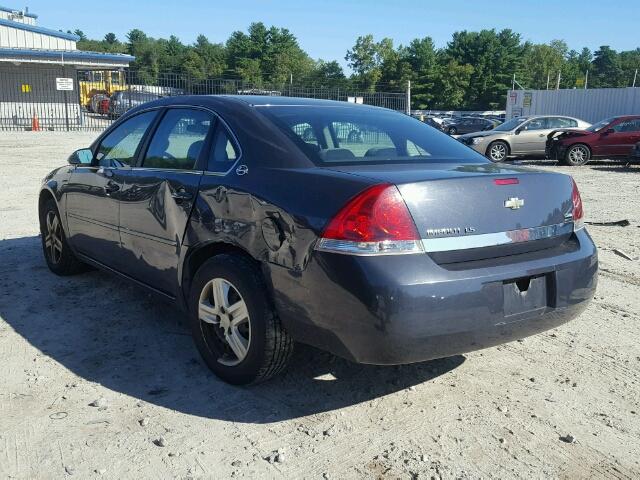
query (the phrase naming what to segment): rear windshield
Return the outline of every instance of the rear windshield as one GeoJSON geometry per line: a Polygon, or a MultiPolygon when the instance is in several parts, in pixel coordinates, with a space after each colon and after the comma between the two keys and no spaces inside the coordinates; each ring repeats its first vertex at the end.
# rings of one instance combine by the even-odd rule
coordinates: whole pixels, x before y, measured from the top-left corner
{"type": "Polygon", "coordinates": [[[337,106],[333,107],[317,106],[264,106],[259,109],[265,114],[287,135],[299,145],[312,162],[319,165],[332,164],[342,165],[368,163],[434,163],[451,162],[486,163],[484,157],[447,135],[409,116],[400,113],[382,109],[378,110],[351,106],[337,106]]]}

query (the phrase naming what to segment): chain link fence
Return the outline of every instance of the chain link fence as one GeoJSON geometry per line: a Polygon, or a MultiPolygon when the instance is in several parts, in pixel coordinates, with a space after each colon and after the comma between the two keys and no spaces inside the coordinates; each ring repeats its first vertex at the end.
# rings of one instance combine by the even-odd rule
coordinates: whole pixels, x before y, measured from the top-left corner
{"type": "Polygon", "coordinates": [[[69,69],[33,68],[27,69],[16,68],[8,70],[0,69],[0,130],[103,130],[128,110],[149,101],[168,96],[185,95],[264,95],[315,98],[367,104],[402,111],[406,110],[406,92],[364,92],[345,88],[308,85],[304,86],[291,84],[277,85],[263,84],[259,85],[232,79],[198,79],[188,75],[167,73],[152,75],[148,73],[128,70],[78,71],[69,69]]]}

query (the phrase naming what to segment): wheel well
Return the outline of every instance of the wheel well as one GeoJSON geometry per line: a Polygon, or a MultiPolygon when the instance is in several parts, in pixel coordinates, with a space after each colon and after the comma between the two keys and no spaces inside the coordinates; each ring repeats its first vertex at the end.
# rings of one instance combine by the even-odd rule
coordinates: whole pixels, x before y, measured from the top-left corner
{"type": "Polygon", "coordinates": [[[189,254],[185,260],[182,273],[182,289],[185,296],[188,296],[191,285],[191,281],[199,268],[208,259],[221,254],[232,254],[241,256],[247,259],[256,266],[259,266],[259,262],[253,258],[250,254],[243,249],[232,244],[221,242],[216,242],[201,246],[189,254]]]}
{"type": "Polygon", "coordinates": [[[38,206],[38,211],[39,217],[42,217],[42,209],[44,205],[47,201],[52,200],[55,202],[55,198],[52,193],[48,190],[46,189],[42,189],[39,195],[38,206]]]}

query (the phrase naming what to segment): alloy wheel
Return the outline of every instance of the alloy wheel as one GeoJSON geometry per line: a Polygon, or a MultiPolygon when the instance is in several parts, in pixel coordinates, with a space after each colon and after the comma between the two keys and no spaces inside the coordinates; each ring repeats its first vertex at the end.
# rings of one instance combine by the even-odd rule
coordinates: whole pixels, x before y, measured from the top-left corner
{"type": "Polygon", "coordinates": [[[213,343],[210,347],[219,354],[218,362],[227,366],[236,366],[246,358],[251,342],[251,325],[247,305],[237,289],[231,282],[221,278],[216,278],[206,283],[201,292],[198,307],[198,315],[203,333],[208,344],[213,343]]]}
{"type": "Polygon", "coordinates": [[[569,153],[569,158],[571,162],[577,164],[581,164],[585,162],[588,158],[589,153],[586,147],[578,145],[572,148],[569,153]]]}
{"type": "Polygon", "coordinates": [[[53,211],[49,211],[46,216],[45,248],[50,260],[53,264],[57,264],[61,261],[63,247],[61,227],[58,215],[53,211]]]}
{"type": "Polygon", "coordinates": [[[506,156],[506,147],[504,144],[500,143],[496,143],[491,146],[490,151],[490,157],[495,161],[499,161],[503,160],[506,156]]]}

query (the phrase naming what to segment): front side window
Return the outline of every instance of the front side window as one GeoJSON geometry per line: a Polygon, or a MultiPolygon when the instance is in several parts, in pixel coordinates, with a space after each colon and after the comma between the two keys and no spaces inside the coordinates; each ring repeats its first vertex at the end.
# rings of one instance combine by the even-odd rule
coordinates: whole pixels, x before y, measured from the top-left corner
{"type": "Polygon", "coordinates": [[[207,170],[213,172],[222,173],[228,171],[236,161],[239,155],[238,150],[229,133],[224,126],[219,125],[213,140],[209,158],[209,162],[207,170]]]}
{"type": "Polygon", "coordinates": [[[633,120],[628,120],[621,122],[613,127],[614,131],[617,133],[622,133],[635,132],[640,131],[640,120],[636,119],[631,119],[633,120]]]}
{"type": "Polygon", "coordinates": [[[143,137],[153,121],[157,113],[156,111],[150,111],[135,116],[123,122],[107,135],[101,142],[97,152],[96,157],[99,166],[108,167],[119,167],[132,164],[134,162],[137,150],[143,137]]]}
{"type": "Polygon", "coordinates": [[[142,166],[146,168],[175,169],[191,170],[195,167],[206,137],[213,120],[213,115],[205,111],[190,109],[169,109],[161,121],[149,145],[142,166]]]}
{"type": "Polygon", "coordinates": [[[456,140],[407,115],[382,109],[376,110],[354,106],[336,106],[319,108],[314,106],[271,106],[258,107],[281,131],[295,142],[303,153],[315,164],[394,163],[468,162],[475,163],[486,163],[484,158],[456,140]],[[319,145],[311,148],[302,131],[297,126],[305,123],[314,132],[320,132],[319,145]]]}

